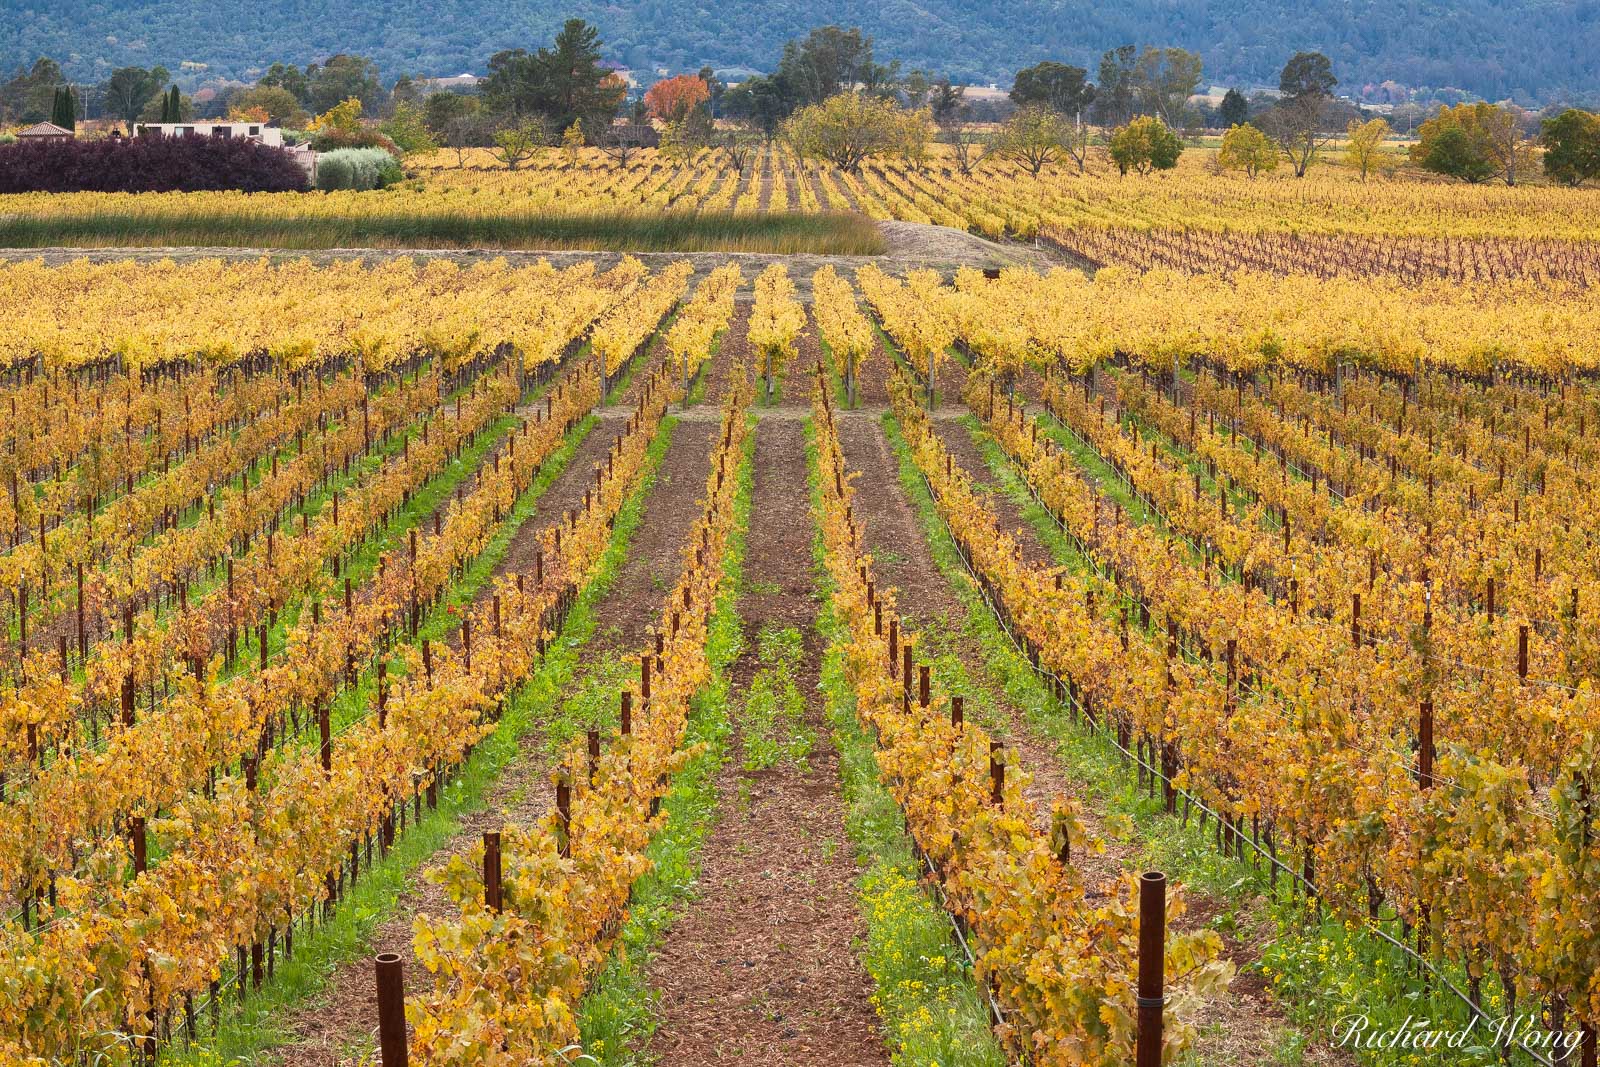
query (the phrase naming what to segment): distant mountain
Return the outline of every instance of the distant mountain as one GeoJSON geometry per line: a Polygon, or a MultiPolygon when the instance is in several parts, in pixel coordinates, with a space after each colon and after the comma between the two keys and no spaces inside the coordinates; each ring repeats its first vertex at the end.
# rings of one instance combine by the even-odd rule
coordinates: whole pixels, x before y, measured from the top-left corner
{"type": "Polygon", "coordinates": [[[583,17],[600,27],[607,55],[641,72],[744,65],[770,69],[784,40],[829,23],[858,26],[876,39],[878,56],[977,83],[1006,82],[1017,68],[1049,57],[1093,68],[1101,50],[1125,43],[1183,46],[1204,55],[1207,84],[1273,83],[1286,57],[1300,49],[1325,51],[1345,88],[1392,79],[1407,86],[1456,87],[1494,99],[1514,95],[1541,99],[1600,91],[1600,0],[1235,0],[1134,0],[1097,4],[1058,0],[694,0],[689,3],[514,0],[376,0],[355,4],[302,0],[74,0],[54,7],[35,0],[0,0],[0,70],[7,74],[42,55],[54,57],[74,79],[99,79],[116,66],[204,64],[204,75],[247,79],[274,59],[304,64],[343,50],[375,58],[388,81],[402,73],[440,75],[480,70],[493,50],[546,43],[566,17],[583,17]]]}

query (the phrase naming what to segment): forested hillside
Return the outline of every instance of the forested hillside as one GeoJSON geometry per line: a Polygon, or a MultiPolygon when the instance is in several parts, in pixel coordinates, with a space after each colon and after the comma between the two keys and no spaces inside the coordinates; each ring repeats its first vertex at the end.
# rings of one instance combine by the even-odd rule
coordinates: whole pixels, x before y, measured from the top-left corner
{"type": "Polygon", "coordinates": [[[1113,6],[1046,0],[981,3],[835,0],[799,5],[773,0],[706,0],[692,6],[652,0],[622,5],[583,0],[561,4],[499,0],[390,0],[348,5],[272,0],[247,5],[186,0],[130,0],[52,7],[21,0],[5,0],[0,5],[0,70],[12,70],[44,54],[59,58],[71,78],[102,78],[116,66],[205,64],[207,74],[245,78],[275,59],[303,64],[342,51],[375,57],[386,77],[479,70],[493,51],[548,39],[567,17],[579,16],[599,25],[608,56],[638,70],[769,64],[782,42],[828,22],[859,26],[877,39],[879,56],[974,82],[1005,81],[1021,66],[1049,57],[1089,66],[1104,49],[1129,42],[1158,42],[1197,50],[1204,56],[1209,83],[1274,82],[1285,56],[1303,48],[1329,54],[1345,87],[1391,79],[1413,87],[1456,86],[1494,99],[1517,93],[1547,99],[1600,81],[1600,49],[1594,48],[1593,7],[1582,0],[1435,3],[1423,0],[1288,3],[1281,0],[1249,0],[1223,5],[1193,0],[1137,0],[1113,6]]]}

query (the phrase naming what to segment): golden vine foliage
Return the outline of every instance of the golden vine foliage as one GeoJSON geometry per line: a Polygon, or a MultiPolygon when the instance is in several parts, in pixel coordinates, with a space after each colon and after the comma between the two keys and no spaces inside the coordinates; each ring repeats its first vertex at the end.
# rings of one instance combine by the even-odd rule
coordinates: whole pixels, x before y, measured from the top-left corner
{"type": "MultiPolygon", "coordinates": [[[[873,584],[872,559],[863,550],[851,503],[858,490],[849,484],[827,397],[827,384],[819,366],[813,406],[821,465],[818,479],[828,566],[835,585],[834,609],[850,631],[843,648],[860,715],[878,741],[877,759],[884,782],[905,814],[911,833],[938,872],[951,906],[971,928],[980,982],[994,989],[1010,1020],[999,1034],[1011,1048],[1042,1064],[1125,1065],[1133,1055],[1137,922],[1132,879],[1109,888],[1107,903],[1093,904],[1078,869],[1060,860],[1060,834],[1071,835],[1078,821],[1070,801],[1057,799],[1049,833],[1040,832],[1026,794],[1027,776],[1009,767],[1000,806],[990,798],[991,737],[982,727],[970,722],[954,727],[942,699],[924,707],[910,699],[910,680],[900,676],[885,639],[892,619],[913,643],[895,609],[895,592],[873,584]]],[[[1181,977],[1168,990],[1163,1057],[1176,1056],[1194,1039],[1190,1018],[1203,999],[1221,991],[1232,974],[1231,964],[1216,961],[1221,945],[1212,932],[1170,937],[1165,970],[1181,977]]],[[[942,467],[930,461],[915,429],[920,418],[907,384],[897,377],[895,401],[920,465],[959,538],[975,537],[1010,569],[992,576],[1002,582],[1023,578],[1005,536],[968,490],[959,504],[946,496],[942,467]]],[[[1169,918],[1182,912],[1180,894],[1169,903],[1169,918]]]]}
{"type": "Polygon", "coordinates": [[[483,1067],[567,1063],[563,1050],[578,1043],[576,1008],[591,979],[604,964],[636,880],[650,868],[644,851],[667,817],[651,810],[689,754],[682,748],[690,701],[711,677],[706,646],[707,627],[723,580],[722,563],[735,527],[736,473],[750,428],[746,413],[753,396],[747,371],[736,366],[708,478],[704,510],[686,541],[684,572],[664,601],[658,632],[664,639],[660,654],[652,643],[639,653],[654,664],[648,700],[642,698],[630,733],[615,735],[596,761],[582,748],[574,749],[558,774],[558,781],[572,789],[570,824],[555,809],[533,826],[508,825],[502,837],[505,906],[499,912],[485,906],[481,849],[434,872],[458,911],[457,918],[417,917],[416,952],[433,977],[432,988],[413,998],[409,1011],[416,1034],[411,1054],[421,1064],[483,1067]]]}

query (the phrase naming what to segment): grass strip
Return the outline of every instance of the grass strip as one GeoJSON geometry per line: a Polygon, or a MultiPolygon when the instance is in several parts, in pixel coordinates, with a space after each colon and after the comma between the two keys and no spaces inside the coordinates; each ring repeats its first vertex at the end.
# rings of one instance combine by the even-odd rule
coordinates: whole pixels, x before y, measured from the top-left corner
{"type": "Polygon", "coordinates": [[[606,213],[503,212],[486,214],[442,211],[356,216],[295,211],[297,201],[277,199],[278,211],[264,211],[252,204],[199,208],[177,194],[120,210],[114,208],[33,216],[20,212],[0,218],[0,247],[251,247],[302,250],[344,248],[473,248],[682,252],[716,251],[782,254],[882,255],[888,247],[871,220],[849,213],[814,214],[654,213],[625,211],[606,213]]]}

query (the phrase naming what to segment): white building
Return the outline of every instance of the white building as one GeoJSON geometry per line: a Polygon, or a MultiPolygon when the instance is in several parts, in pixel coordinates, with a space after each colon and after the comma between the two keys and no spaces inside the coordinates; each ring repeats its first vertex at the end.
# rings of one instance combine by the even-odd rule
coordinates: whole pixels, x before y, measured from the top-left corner
{"type": "Polygon", "coordinates": [[[256,122],[213,121],[207,122],[173,123],[141,123],[135,126],[136,136],[162,136],[173,137],[191,135],[245,138],[275,147],[283,147],[282,132],[279,128],[256,122]]]}

